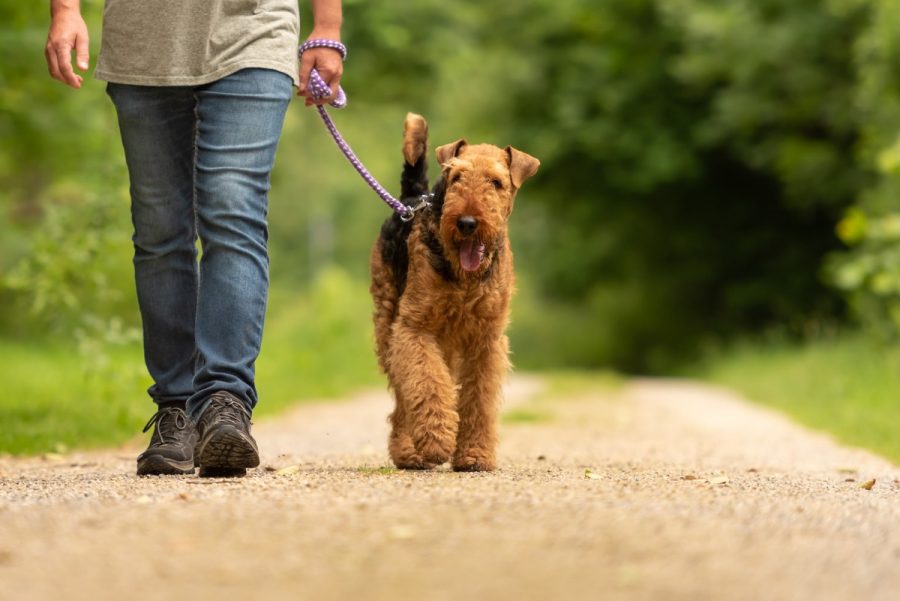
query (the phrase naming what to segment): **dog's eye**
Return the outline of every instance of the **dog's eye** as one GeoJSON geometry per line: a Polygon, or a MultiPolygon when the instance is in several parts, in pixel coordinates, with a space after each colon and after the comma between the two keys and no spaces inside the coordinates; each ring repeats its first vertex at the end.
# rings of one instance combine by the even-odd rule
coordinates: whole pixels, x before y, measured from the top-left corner
{"type": "Polygon", "coordinates": [[[491,183],[495,189],[500,190],[503,188],[503,183],[498,179],[497,178],[493,178],[492,180],[491,178],[491,183]]]}
{"type": "Polygon", "coordinates": [[[458,172],[452,176],[450,181],[450,185],[452,185],[456,183],[460,180],[461,176],[458,172]]]}

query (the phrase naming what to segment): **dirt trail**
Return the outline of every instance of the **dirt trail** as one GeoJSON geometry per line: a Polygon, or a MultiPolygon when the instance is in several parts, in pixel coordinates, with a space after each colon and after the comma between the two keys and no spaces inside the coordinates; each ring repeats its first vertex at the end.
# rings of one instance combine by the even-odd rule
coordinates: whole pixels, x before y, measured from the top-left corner
{"type": "Polygon", "coordinates": [[[201,480],[195,477],[135,478],[133,449],[22,460],[0,459],[0,600],[63,599],[347,599],[817,599],[900,599],[900,469],[866,452],[844,448],[719,389],[678,381],[639,380],[615,391],[598,390],[575,398],[534,400],[540,381],[517,378],[507,396],[521,409],[538,408],[545,421],[503,424],[499,471],[492,474],[403,473],[385,469],[387,395],[373,392],[341,403],[305,407],[256,427],[265,466],[294,473],[256,470],[243,480],[201,480]],[[860,483],[875,478],[874,488],[865,491],[860,483]]]}

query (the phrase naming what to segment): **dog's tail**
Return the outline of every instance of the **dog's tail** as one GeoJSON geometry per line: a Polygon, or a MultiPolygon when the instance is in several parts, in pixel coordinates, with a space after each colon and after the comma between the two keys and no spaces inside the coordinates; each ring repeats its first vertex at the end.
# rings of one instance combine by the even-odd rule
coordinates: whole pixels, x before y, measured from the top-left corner
{"type": "Polygon", "coordinates": [[[401,178],[401,199],[417,197],[428,192],[427,163],[427,122],[423,116],[413,113],[408,113],[404,123],[404,138],[403,147],[404,163],[401,178]]]}

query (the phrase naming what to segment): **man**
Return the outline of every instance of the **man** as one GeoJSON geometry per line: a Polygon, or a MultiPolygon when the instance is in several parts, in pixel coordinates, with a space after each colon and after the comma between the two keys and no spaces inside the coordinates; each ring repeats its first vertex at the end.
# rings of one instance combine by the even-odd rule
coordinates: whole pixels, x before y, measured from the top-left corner
{"type": "MultiPolygon", "coordinates": [[[[143,327],[145,360],[154,383],[148,392],[159,407],[144,430],[156,425],[148,448],[137,458],[138,475],[189,474],[199,464],[201,476],[240,475],[259,464],[258,446],[250,433],[250,415],[257,401],[254,366],[260,349],[268,287],[267,196],[277,143],[293,85],[312,104],[305,85],[314,66],[335,94],[342,74],[341,53],[330,48],[314,48],[297,60],[299,24],[297,0],[208,0],[202,3],[179,0],[106,0],[102,41],[95,77],[108,82],[107,91],[116,108],[130,180],[136,286],[143,327]],[[195,241],[199,238],[203,252],[198,265],[195,241]]],[[[45,54],[51,76],[77,89],[84,79],[72,69],[72,52],[79,70],[89,67],[88,32],[77,0],[51,0],[51,23],[45,54]]],[[[309,39],[340,40],[341,0],[311,0],[315,23],[309,39]]]]}

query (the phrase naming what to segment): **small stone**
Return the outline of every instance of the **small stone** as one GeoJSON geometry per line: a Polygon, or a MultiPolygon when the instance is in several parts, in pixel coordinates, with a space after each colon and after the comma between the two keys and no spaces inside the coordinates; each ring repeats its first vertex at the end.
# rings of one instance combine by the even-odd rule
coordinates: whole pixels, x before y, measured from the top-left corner
{"type": "Polygon", "coordinates": [[[283,476],[288,475],[295,475],[299,473],[300,469],[300,465],[292,465],[274,471],[275,475],[283,476]]]}

